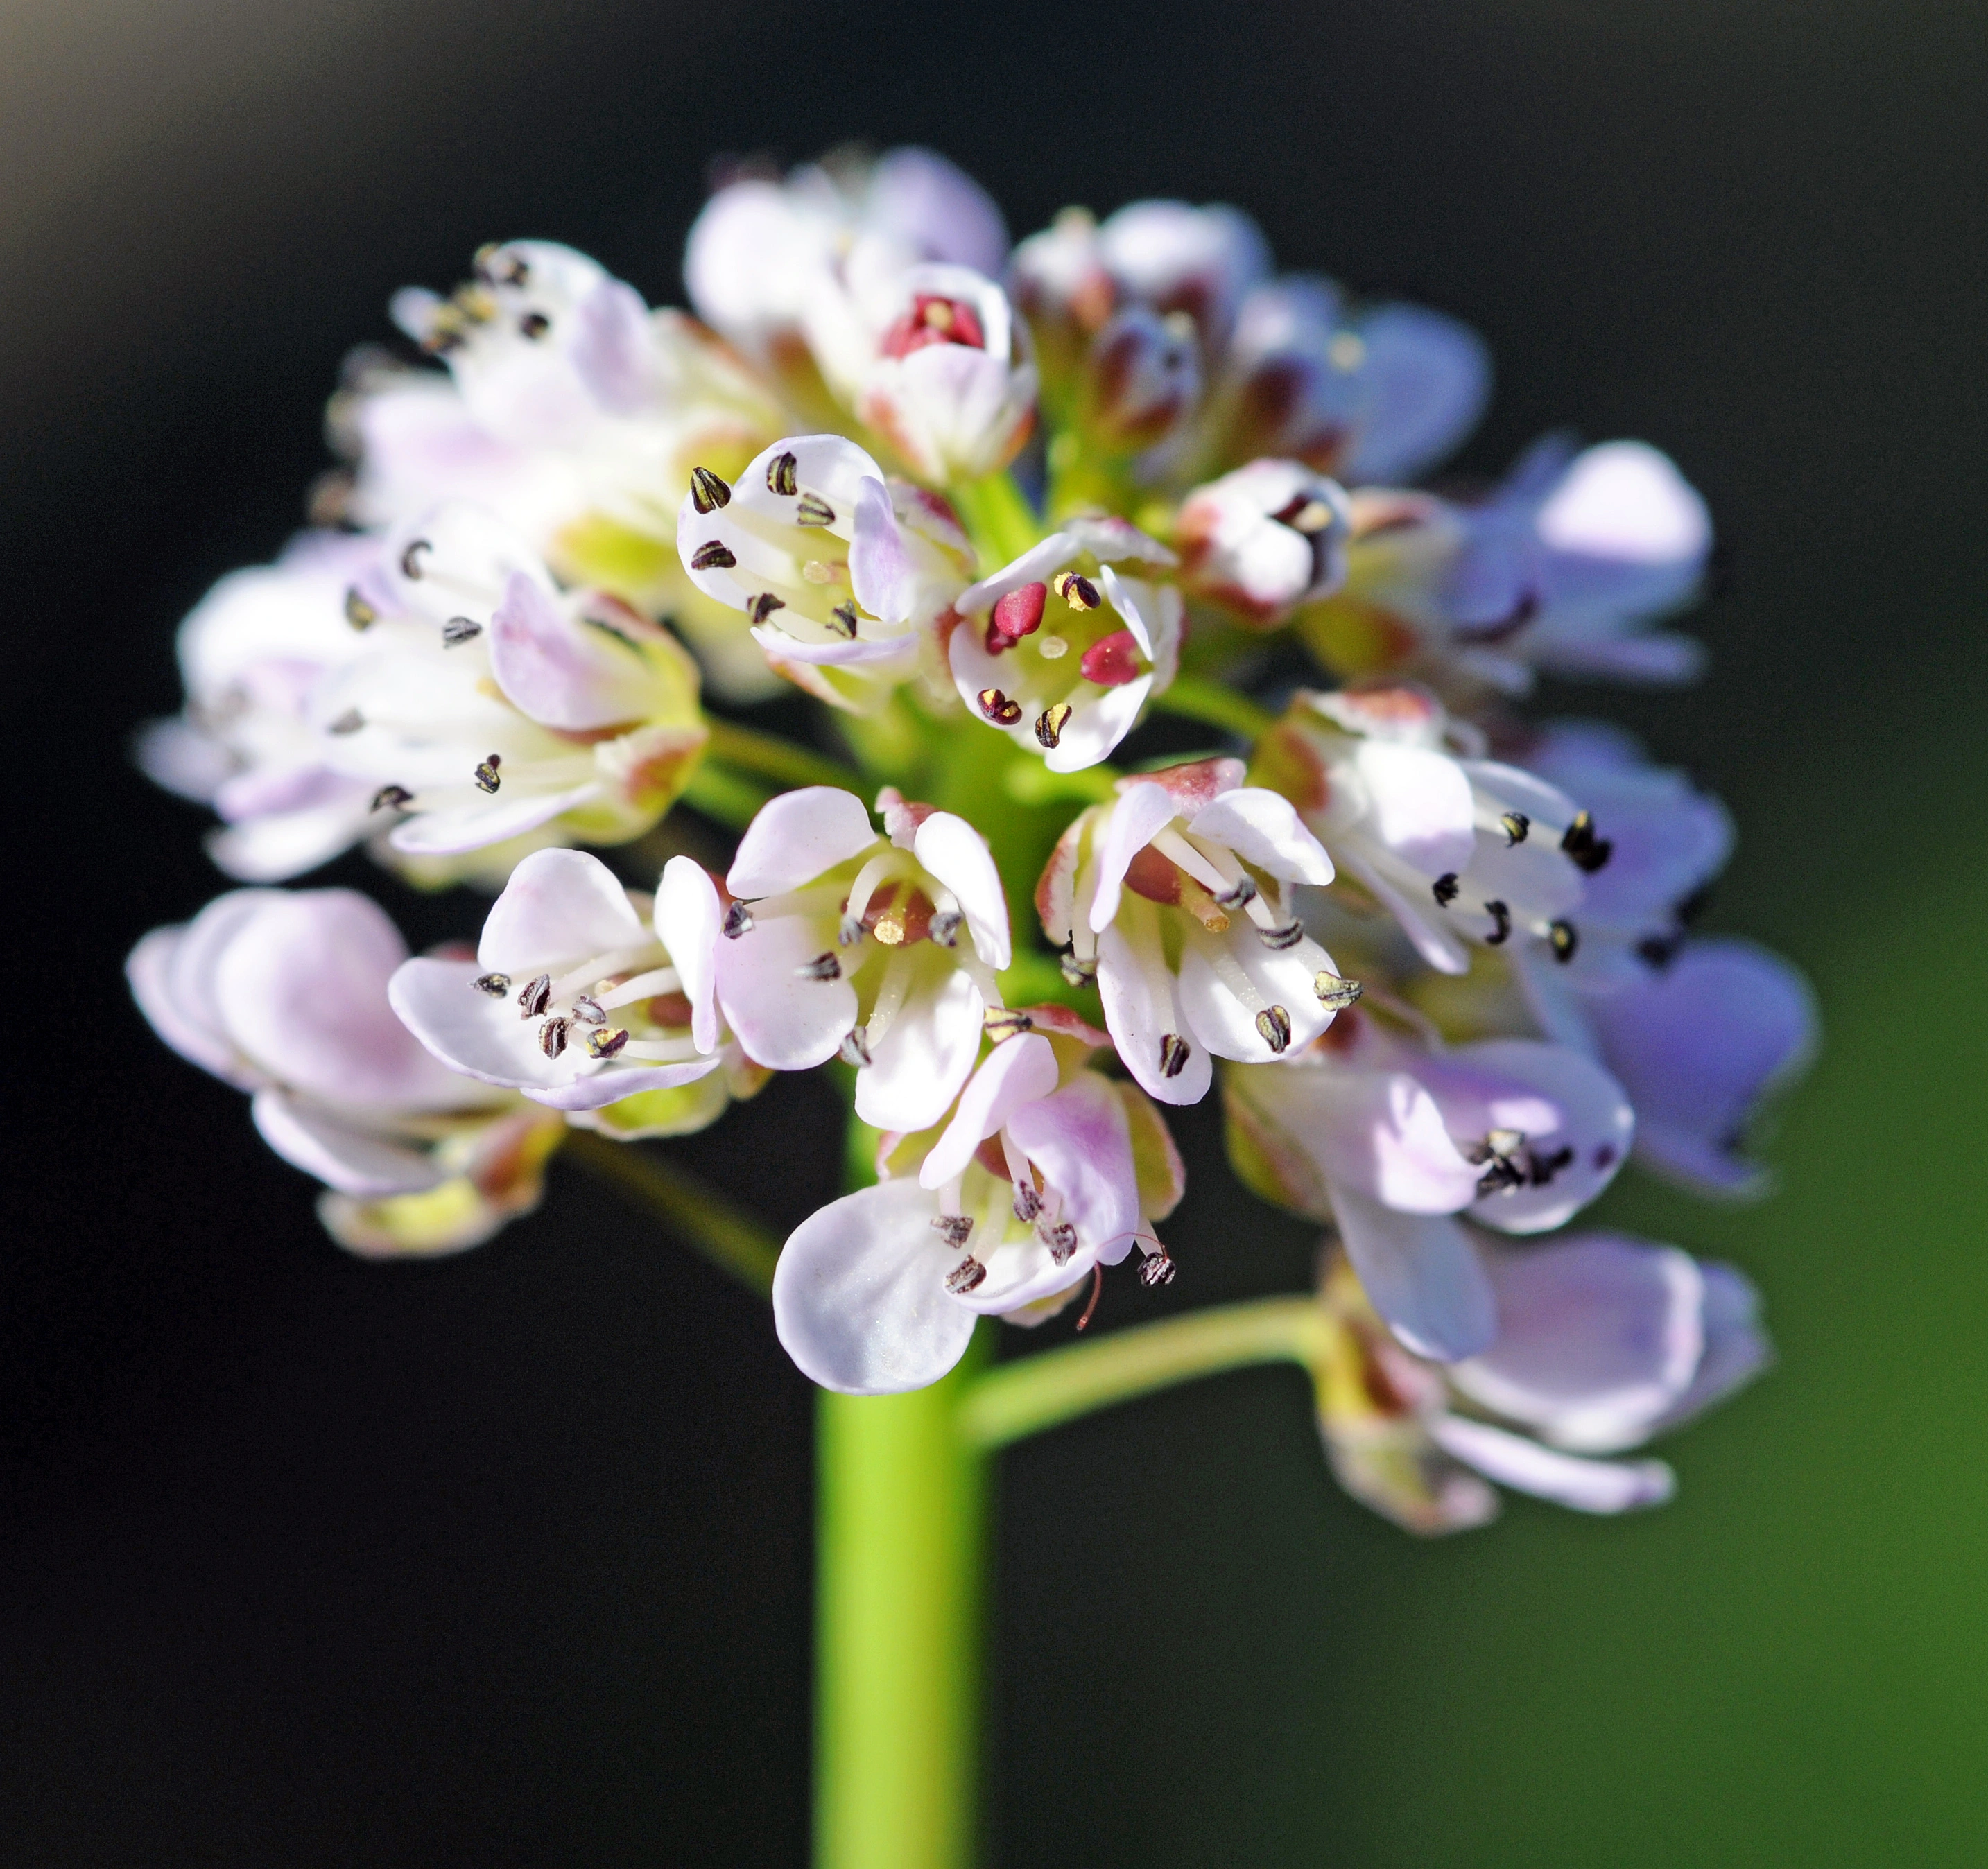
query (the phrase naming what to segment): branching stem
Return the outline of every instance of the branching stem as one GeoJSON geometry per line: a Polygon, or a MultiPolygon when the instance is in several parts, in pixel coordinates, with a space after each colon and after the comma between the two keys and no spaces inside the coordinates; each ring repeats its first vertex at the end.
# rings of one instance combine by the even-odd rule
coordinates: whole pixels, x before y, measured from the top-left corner
{"type": "Polygon", "coordinates": [[[1151,705],[1155,709],[1219,728],[1253,742],[1274,723],[1274,716],[1248,698],[1205,678],[1181,674],[1163,691],[1154,696],[1151,705]]]}

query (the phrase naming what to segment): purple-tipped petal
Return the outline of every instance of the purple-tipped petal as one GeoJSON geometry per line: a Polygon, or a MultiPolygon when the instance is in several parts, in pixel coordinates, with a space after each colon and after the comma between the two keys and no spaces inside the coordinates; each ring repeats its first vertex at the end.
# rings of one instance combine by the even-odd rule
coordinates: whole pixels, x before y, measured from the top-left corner
{"type": "Polygon", "coordinates": [[[483,970],[530,977],[541,972],[556,972],[600,954],[645,945],[649,937],[622,886],[603,863],[587,853],[562,848],[534,851],[520,861],[486,921],[478,945],[478,962],[483,970]]]}
{"type": "Polygon", "coordinates": [[[1675,1479],[1670,1468],[1661,1461],[1615,1462],[1584,1458],[1555,1452],[1524,1438],[1481,1422],[1443,1415],[1430,1424],[1430,1435],[1444,1450],[1498,1482],[1574,1509],[1596,1514],[1611,1514],[1667,1503],[1675,1492],[1675,1479]]]}
{"type": "Polygon", "coordinates": [[[1375,1310],[1408,1348],[1432,1360],[1449,1363],[1481,1352],[1495,1340],[1497,1327],[1496,1300],[1489,1280],[1466,1229],[1445,1215],[1400,1213],[1337,1184],[1331,1190],[1332,1207],[1349,1259],[1375,1310]]]}

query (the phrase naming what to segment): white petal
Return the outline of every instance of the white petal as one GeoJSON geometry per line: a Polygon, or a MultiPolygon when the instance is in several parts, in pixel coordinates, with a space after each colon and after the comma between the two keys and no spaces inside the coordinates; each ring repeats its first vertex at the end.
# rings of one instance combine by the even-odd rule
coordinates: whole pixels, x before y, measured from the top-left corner
{"type": "Polygon", "coordinates": [[[1425,914],[1418,903],[1392,883],[1358,850],[1341,844],[1341,864],[1389,911],[1425,962],[1440,972],[1457,976],[1469,972],[1470,962],[1467,948],[1459,938],[1440,925],[1434,914],[1425,914]]]}
{"type": "Polygon", "coordinates": [[[989,610],[999,598],[1030,583],[1044,582],[1068,563],[1080,549],[1077,539],[1067,532],[1053,532],[1008,565],[967,587],[955,600],[955,607],[962,617],[974,617],[989,610]]]}
{"type": "Polygon", "coordinates": [[[950,968],[936,991],[915,989],[880,1040],[871,1045],[871,1063],[857,1073],[855,1107],[859,1117],[881,1131],[910,1132],[925,1129],[938,1120],[965,1085],[979,1048],[986,1006],[979,989],[963,970],[950,968]]]}
{"type": "Polygon", "coordinates": [[[1150,661],[1154,657],[1154,637],[1131,588],[1128,588],[1128,581],[1121,580],[1110,565],[1100,566],[1100,577],[1107,597],[1124,621],[1143,655],[1150,661]]]}
{"type": "Polygon", "coordinates": [[[1186,1060],[1178,1076],[1165,1076],[1159,1067],[1162,1039],[1170,1035],[1188,1038],[1188,1022],[1175,1001],[1175,984],[1158,951],[1143,952],[1114,922],[1100,934],[1098,947],[1097,985],[1107,1026],[1121,1059],[1136,1082],[1158,1102],[1179,1106],[1197,1103],[1206,1094],[1212,1079],[1212,1060],[1204,1044],[1190,1043],[1186,1060]]]}
{"type": "Polygon", "coordinates": [[[755,816],[742,840],[726,880],[732,896],[750,900],[776,894],[798,887],[863,851],[878,840],[868,813],[860,799],[837,787],[810,786],[783,793],[769,802],[755,816]]]}
{"type": "Polygon", "coordinates": [[[359,1198],[377,1198],[427,1190],[446,1178],[425,1154],[352,1127],[321,1107],[276,1088],[259,1091],[251,1102],[252,1117],[265,1141],[281,1158],[340,1192],[359,1198]]]}
{"type": "Polygon", "coordinates": [[[686,856],[671,857],[664,867],[656,895],[654,928],[678,975],[681,990],[692,1007],[692,1040],[700,1052],[710,1052],[718,1045],[719,1024],[715,999],[716,945],[721,938],[722,917],[715,885],[702,865],[686,856]]]}
{"type": "Polygon", "coordinates": [[[864,478],[859,488],[848,561],[852,592],[863,610],[889,625],[904,623],[911,617],[917,588],[916,572],[894,512],[888,492],[881,478],[864,478]]]}
{"type": "Polygon", "coordinates": [[[558,1088],[602,1068],[575,1047],[555,1061],[542,1051],[537,1022],[522,1019],[512,995],[495,999],[476,989],[472,983],[483,969],[482,963],[418,958],[404,963],[389,983],[388,998],[394,1013],[427,1049],[451,1069],[483,1082],[510,1088],[558,1088]]]}
{"type": "Polygon", "coordinates": [[[1068,772],[1087,769],[1105,759],[1131,729],[1155,680],[1150,674],[1089,696],[1079,692],[1071,719],[1064,725],[1057,747],[1044,754],[1044,766],[1050,772],[1068,772]]]}
{"type": "Polygon", "coordinates": [[[650,1066],[614,1064],[593,1074],[555,1086],[525,1087],[525,1096],[547,1107],[570,1111],[597,1110],[641,1092],[675,1088],[705,1077],[722,1066],[722,1056],[715,1056],[673,1064],[650,1066]]]}
{"type": "Polygon", "coordinates": [[[397,826],[388,840],[393,848],[410,855],[448,856],[463,854],[510,840],[548,823],[566,811],[593,801],[601,789],[598,782],[590,780],[581,785],[553,793],[509,792],[505,797],[454,808],[417,813],[397,826]]]}
{"type": "Polygon", "coordinates": [[[534,851],[520,861],[486,921],[478,945],[478,961],[482,970],[529,978],[576,964],[599,954],[644,945],[648,937],[622,885],[599,859],[573,850],[553,849],[534,851]]]}
{"type": "Polygon", "coordinates": [[[1177,802],[1164,787],[1146,780],[1128,783],[1114,804],[1101,836],[1097,837],[1092,860],[1096,879],[1090,920],[1090,929],[1100,934],[1111,925],[1118,914],[1124,878],[1133,859],[1178,813],[1177,802]]]}
{"type": "Polygon", "coordinates": [[[1672,1469],[1661,1462],[1612,1462],[1582,1458],[1550,1450],[1530,1440],[1485,1424],[1445,1414],[1429,1423],[1431,1435],[1445,1451],[1500,1483],[1577,1510],[1605,1515],[1665,1503],[1675,1491],[1672,1469]]]}
{"type": "Polygon", "coordinates": [[[823,1387],[856,1395],[893,1393],[925,1387],[942,1377],[962,1356],[975,1325],[974,1314],[948,1296],[943,1282],[955,1261],[931,1226],[938,1208],[935,1197],[909,1181],[898,1180],[861,1190],[820,1208],[789,1237],[776,1265],[772,1296],[779,1341],[803,1372],[823,1387]]]}
{"type": "Polygon", "coordinates": [[[1709,549],[1712,528],[1705,503],[1666,455],[1644,443],[1621,440],[1590,448],[1577,457],[1538,514],[1537,526],[1540,539],[1554,550],[1640,564],[1658,565],[1699,559],[1709,549]]]}
{"type": "Polygon", "coordinates": [[[938,1189],[966,1169],[981,1141],[999,1131],[1019,1107],[1056,1090],[1059,1072],[1054,1053],[1046,1038],[1030,1033],[999,1044],[976,1072],[960,1097],[955,1116],[921,1166],[919,1181],[928,1189],[938,1189]]]}
{"type": "Polygon", "coordinates": [[[1378,306],[1360,320],[1358,333],[1367,350],[1362,371],[1368,403],[1358,440],[1343,467],[1348,482],[1398,485],[1412,482],[1451,454],[1475,427],[1489,399],[1492,367],[1487,348],[1476,333],[1459,322],[1424,308],[1405,303],[1378,306]]]}
{"type": "Polygon", "coordinates": [[[858,1003],[854,988],[845,979],[822,980],[803,977],[800,971],[825,952],[835,952],[833,934],[813,918],[790,916],[761,923],[735,939],[721,939],[716,951],[716,992],[725,1020],[750,1058],[768,1069],[788,1070],[811,1068],[833,1056],[855,1022],[858,1003]]]}
{"type": "Polygon", "coordinates": [[[1293,804],[1280,795],[1264,789],[1245,786],[1222,794],[1195,816],[1187,827],[1192,833],[1228,847],[1242,859],[1282,880],[1322,886],[1334,880],[1334,867],[1324,848],[1300,820],[1293,804]]]}
{"type": "Polygon", "coordinates": [[[1087,1071],[1077,1073],[1067,1087],[1016,1110],[1009,1123],[1009,1132],[1062,1200],[1063,1217],[1078,1229],[1080,1237],[1107,1263],[1117,1263],[1131,1251],[1139,1225],[1139,1206],[1135,1169],[1125,1108],[1106,1079],[1087,1071]]]}
{"type": "Polygon", "coordinates": [[[1403,1343],[1418,1354],[1440,1362],[1452,1362],[1484,1350],[1495,1338],[1498,1321],[1492,1288],[1465,1228],[1446,1216],[1399,1213],[1337,1184],[1330,1190],[1333,1207],[1347,1255],[1371,1303],[1403,1343]]]}
{"type": "Polygon", "coordinates": [[[527,718],[556,729],[584,732],[624,722],[641,714],[654,678],[638,652],[571,615],[537,581],[513,573],[489,626],[491,673],[506,696],[527,718]]]}
{"type": "Polygon", "coordinates": [[[1468,864],[1475,847],[1473,796],[1467,774],[1456,760],[1432,749],[1366,740],[1353,753],[1354,770],[1367,794],[1371,807],[1361,828],[1401,860],[1431,880],[1447,872],[1459,872],[1468,864]]]}
{"type": "Polygon", "coordinates": [[[919,864],[957,897],[980,958],[997,972],[1006,969],[1013,958],[1009,918],[999,876],[985,838],[965,820],[948,812],[934,812],[917,828],[913,847],[919,864]]]}
{"type": "Polygon", "coordinates": [[[174,964],[188,930],[182,925],[150,930],[134,948],[126,962],[126,976],[137,1005],[158,1036],[181,1056],[239,1089],[253,1089],[265,1078],[242,1057],[217,1022],[211,1006],[201,1001],[183,1002],[174,987],[174,964]]]}
{"type": "Polygon", "coordinates": [[[1194,1035],[1215,1056],[1263,1064],[1298,1053],[1330,1024],[1333,1016],[1317,1000],[1314,982],[1329,956],[1310,941],[1279,954],[1266,949],[1247,924],[1223,936],[1190,937],[1182,955],[1178,980],[1178,997],[1194,1035]],[[1258,1009],[1247,1005],[1215,963],[1210,950],[1226,947],[1228,958],[1242,968],[1265,1005],[1283,1009],[1290,1023],[1290,1040],[1282,1053],[1273,1048],[1255,1023],[1258,1009]]]}

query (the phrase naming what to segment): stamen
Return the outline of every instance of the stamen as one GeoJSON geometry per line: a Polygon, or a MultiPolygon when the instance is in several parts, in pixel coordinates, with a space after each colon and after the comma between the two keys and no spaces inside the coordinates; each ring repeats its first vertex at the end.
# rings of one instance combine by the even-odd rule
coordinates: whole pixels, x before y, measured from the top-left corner
{"type": "Polygon", "coordinates": [[[858,1069],[867,1068],[872,1063],[872,1057],[867,1041],[867,1034],[864,1026],[857,1026],[844,1036],[838,1049],[838,1054],[844,1062],[858,1069]]]}
{"type": "Polygon", "coordinates": [[[1335,1012],[1345,1009],[1359,999],[1364,989],[1359,981],[1346,978],[1323,969],[1314,976],[1314,989],[1320,1004],[1335,1012]]]}
{"type": "Polygon", "coordinates": [[[1511,1188],[1523,1185],[1526,1178],[1525,1171],[1505,1157],[1493,1156],[1476,1184],[1476,1193],[1482,1198],[1511,1188]]]}
{"type": "Polygon", "coordinates": [[[590,1033],[587,1036],[587,1049],[590,1056],[597,1060],[610,1060],[621,1052],[630,1043],[630,1033],[625,1029],[618,1029],[611,1032],[597,1030],[590,1033]]]}
{"type": "Polygon", "coordinates": [[[1188,1060],[1191,1049],[1186,1040],[1178,1034],[1169,1033],[1162,1036],[1159,1047],[1159,1067],[1161,1075],[1170,1079],[1180,1074],[1188,1060]]]}
{"type": "Polygon", "coordinates": [[[1068,703],[1057,703],[1044,710],[1035,722],[1035,735],[1040,743],[1046,749],[1053,750],[1059,744],[1061,735],[1072,715],[1073,709],[1068,703]]]}
{"type": "MultiPolygon", "coordinates": [[[[595,1002],[607,1010],[681,990],[681,977],[674,965],[644,971],[601,992],[595,1002]]],[[[576,970],[580,981],[604,978],[614,969],[597,961],[576,970]]],[[[554,999],[562,999],[576,979],[571,975],[554,984],[554,999]]]]}
{"type": "Polygon", "coordinates": [[[1013,700],[998,688],[989,688],[979,691],[976,699],[983,714],[989,721],[1003,727],[1013,726],[1021,719],[1023,711],[1019,703],[1013,700]]]}
{"type": "Polygon", "coordinates": [[[1176,1264],[1162,1247],[1155,1250],[1145,1257],[1138,1269],[1138,1276],[1143,1286],[1150,1289],[1171,1283],[1175,1276],[1176,1264]]]}
{"type": "Polygon", "coordinates": [[[721,931],[725,938],[736,940],[754,927],[754,918],[751,907],[746,901],[735,899],[727,905],[721,931]]]}
{"type": "Polygon", "coordinates": [[[356,586],[347,590],[343,601],[344,614],[350,626],[356,631],[364,631],[379,620],[379,611],[361,596],[356,586]]]}
{"type": "Polygon", "coordinates": [[[458,616],[450,619],[442,625],[441,637],[445,647],[453,647],[469,641],[482,634],[483,626],[468,617],[458,616]]]}
{"type": "Polygon", "coordinates": [[[942,910],[931,916],[928,930],[928,938],[937,946],[949,949],[957,945],[959,931],[965,921],[964,914],[956,910],[942,910]]]}
{"type": "Polygon", "coordinates": [[[989,1038],[997,1044],[1012,1036],[1033,1030],[1033,1021],[1026,1013],[999,1006],[989,1006],[983,1015],[983,1027],[989,1038]]]}
{"type": "Polygon", "coordinates": [[[502,762],[500,755],[492,752],[476,766],[472,776],[478,787],[488,794],[495,794],[499,789],[501,782],[499,770],[502,762]]]}
{"type": "Polygon", "coordinates": [[[509,994],[512,984],[510,977],[502,973],[492,972],[481,975],[471,983],[475,990],[492,997],[501,999],[509,994]]]}
{"type": "Polygon", "coordinates": [[[696,570],[734,568],[737,563],[736,556],[721,540],[711,540],[698,547],[689,559],[690,569],[696,570]]]}
{"type": "Polygon", "coordinates": [[[1253,880],[1246,874],[1240,876],[1232,887],[1213,894],[1213,899],[1218,905],[1226,910],[1242,910],[1256,898],[1259,892],[1253,880]]]}
{"type": "Polygon", "coordinates": [[[755,625],[762,625],[772,613],[786,607],[784,601],[772,593],[767,592],[755,596],[749,607],[749,612],[755,625]]]}
{"type": "Polygon", "coordinates": [[[1531,822],[1526,814],[1515,810],[1503,814],[1499,821],[1506,834],[1509,848],[1526,840],[1531,822]]]}
{"type": "Polygon", "coordinates": [[[423,556],[432,551],[432,546],[428,540],[417,539],[409,542],[401,556],[400,567],[403,575],[411,581],[418,581],[424,574],[421,561],[423,556]]]}
{"type": "Polygon", "coordinates": [[[1257,927],[1256,932],[1262,945],[1274,951],[1283,951],[1297,945],[1305,938],[1305,931],[1301,922],[1294,921],[1283,926],[1270,928],[1257,927]]]}
{"type": "Polygon", "coordinates": [[[797,492],[797,457],[790,451],[783,452],[769,464],[766,474],[766,483],[769,492],[784,497],[793,497],[797,492]]]}
{"type": "Polygon", "coordinates": [[[841,967],[839,959],[833,951],[827,951],[793,970],[796,978],[822,982],[831,982],[841,978],[841,967]]]}
{"type": "Polygon", "coordinates": [[[1097,965],[1095,957],[1080,957],[1067,948],[1059,955],[1060,970],[1067,982],[1073,986],[1080,988],[1091,985],[1096,980],[1097,965]]]}
{"type": "Polygon", "coordinates": [[[1552,951],[1557,960],[1564,965],[1574,958],[1578,945],[1578,934],[1573,924],[1564,920],[1557,920],[1550,924],[1548,934],[1552,951]]]}
{"type": "Polygon", "coordinates": [[[527,983],[517,995],[522,1019],[529,1019],[543,1016],[550,1002],[553,982],[549,974],[543,974],[527,983]]]}
{"type": "Polygon", "coordinates": [[[1539,1188],[1549,1185],[1559,1172],[1570,1164],[1574,1158],[1571,1146],[1564,1146],[1549,1157],[1532,1156],[1528,1178],[1531,1185],[1539,1188]]]}
{"type": "Polygon", "coordinates": [[[1068,1222],[1058,1222],[1053,1224],[1046,1222],[1039,1225],[1036,1229],[1038,1237],[1048,1249],[1053,1262],[1059,1266],[1067,1265],[1079,1244],[1077,1229],[1068,1222]]]}
{"type": "Polygon", "coordinates": [[[377,812],[383,809],[401,809],[412,803],[415,794],[403,786],[390,784],[380,789],[374,796],[370,806],[371,811],[377,812]]]}
{"type": "Polygon", "coordinates": [[[548,1058],[556,1060],[561,1056],[566,1047],[570,1022],[562,1016],[546,1019],[541,1029],[539,1040],[542,1050],[548,1058]]]}
{"type": "Polygon", "coordinates": [[[1281,1005],[1273,1005],[1256,1016],[1255,1024],[1257,1030],[1275,1054],[1281,1055],[1289,1046],[1293,1033],[1289,1012],[1281,1005]]]}
{"type": "Polygon", "coordinates": [[[349,708],[328,725],[327,732],[334,735],[348,735],[360,730],[364,724],[363,717],[356,708],[349,708]]]}
{"type": "Polygon", "coordinates": [[[519,320],[518,327],[521,335],[529,340],[536,342],[543,339],[550,329],[550,319],[543,313],[534,311],[524,314],[519,320]]]}
{"type": "Polygon", "coordinates": [[[1486,937],[1486,944],[1495,946],[1503,945],[1508,940],[1512,927],[1509,906],[1501,900],[1493,900],[1483,903],[1485,911],[1492,917],[1494,924],[1493,931],[1486,937]]]}
{"type": "Polygon", "coordinates": [[[732,495],[731,486],[715,473],[701,466],[695,466],[691,474],[691,489],[695,510],[702,515],[728,505],[732,495]]]}
{"type": "Polygon", "coordinates": [[[929,1224],[948,1248],[956,1249],[963,1247],[973,1230],[975,1222],[972,1216],[956,1213],[945,1213],[933,1216],[929,1224]]]}
{"type": "Polygon", "coordinates": [[[986,1268],[969,1254],[947,1276],[945,1282],[946,1291],[956,1296],[967,1295],[978,1288],[986,1279],[986,1268]]]}
{"type": "Polygon", "coordinates": [[[1075,572],[1064,572],[1054,580],[1051,588],[1073,610],[1087,612],[1097,610],[1103,601],[1097,586],[1087,577],[1075,572]]]}
{"type": "Polygon", "coordinates": [[[1432,887],[1433,897],[1439,907],[1446,908],[1456,900],[1459,892],[1459,878],[1456,872],[1445,872],[1436,879],[1432,887]]]}
{"type": "Polygon", "coordinates": [[[1031,1224],[1042,1211],[1042,1199],[1030,1177],[1026,1172],[1016,1176],[1013,1183],[1013,1191],[1012,1205],[1015,1217],[1024,1224],[1031,1224]]]}
{"type": "Polygon", "coordinates": [[[581,995],[573,1002],[573,1017],[575,1022],[593,1026],[605,1026],[607,1012],[600,1002],[590,995],[581,995]]]}
{"type": "Polygon", "coordinates": [[[834,607],[832,611],[830,627],[849,640],[854,640],[858,632],[858,615],[853,602],[845,601],[834,607]]]}
{"type": "Polygon", "coordinates": [[[801,497],[796,512],[796,524],[804,527],[827,527],[833,525],[836,516],[833,509],[818,495],[811,492],[801,497]]]}
{"type": "Polygon", "coordinates": [[[1612,852],[1612,841],[1597,837],[1591,814],[1584,809],[1579,812],[1562,837],[1560,848],[1579,868],[1589,874],[1598,871],[1606,865],[1612,852]]]}

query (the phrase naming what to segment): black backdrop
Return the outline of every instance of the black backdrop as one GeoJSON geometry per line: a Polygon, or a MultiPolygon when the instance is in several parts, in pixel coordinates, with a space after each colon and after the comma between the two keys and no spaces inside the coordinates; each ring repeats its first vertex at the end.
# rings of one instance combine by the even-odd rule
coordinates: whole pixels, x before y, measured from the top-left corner
{"type": "MultiPolygon", "coordinates": [[[[665,299],[709,156],[730,150],[803,157],[848,136],[935,144],[995,189],[1019,235],[1070,199],[1105,210],[1141,193],[1234,200],[1259,216],[1283,261],[1423,297],[1477,323],[1498,355],[1498,401],[1467,465],[1490,471],[1548,424],[1656,439],[1707,492],[1729,545],[1733,583],[1706,620],[1717,674],[1691,697],[1627,705],[1729,796],[1752,836],[1724,908],[1826,974],[1840,956],[1802,943],[1805,918],[1980,841],[1979,745],[1984,35],[1963,6],[1345,3],[1214,7],[548,4],[229,5],[100,6],[19,21],[0,131],[0,235],[11,313],[0,357],[0,600],[5,606],[13,1036],[0,1341],[0,1857],[22,1864],[799,1863],[805,1852],[810,1401],[754,1306],[566,1171],[541,1214],[461,1261],[381,1269],[346,1260],[316,1230],[306,1182],[260,1147],[238,1097],[170,1058],[127,1006],[117,969],[133,938],[215,894],[191,810],[149,790],[125,763],[130,725],[174,705],[171,628],[212,577],[279,544],[321,460],[320,405],[343,348],[381,332],[394,286],[451,283],[486,238],[565,238],[665,299]]],[[[1303,1786],[1258,1783],[1291,1681],[1262,1605],[1397,1562],[1401,1541],[1330,1493],[1293,1384],[1270,1374],[1182,1397],[1024,1449],[1005,1467],[998,1705],[1001,1860],[1017,1864],[1310,1861],[1344,1795],[1324,1756],[1303,1786]]],[[[810,1085],[783,1083],[696,1146],[710,1173],[789,1223],[833,1187],[832,1110],[810,1085]]],[[[1202,1178],[1177,1230],[1182,1302],[1297,1283],[1310,1242],[1231,1199],[1206,1110],[1186,1126],[1202,1178]]],[[[473,925],[472,907],[387,894],[418,937],[473,925]]]]}

